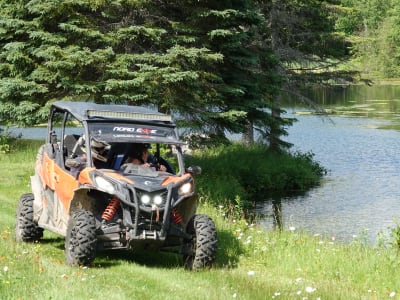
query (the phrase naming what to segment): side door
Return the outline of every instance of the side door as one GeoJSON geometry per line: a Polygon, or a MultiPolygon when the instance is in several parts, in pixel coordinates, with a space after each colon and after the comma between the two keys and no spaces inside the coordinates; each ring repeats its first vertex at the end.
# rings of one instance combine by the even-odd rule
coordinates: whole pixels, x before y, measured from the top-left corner
{"type": "MultiPolygon", "coordinates": [[[[58,111],[54,108],[50,113],[48,124],[48,128],[45,145],[43,147],[40,154],[41,158],[40,160],[37,160],[37,167],[39,171],[45,190],[45,191],[49,190],[54,191],[55,189],[55,174],[54,172],[56,159],[59,155],[61,145],[60,141],[62,136],[62,123],[64,112],[58,111]]],[[[46,197],[47,201],[52,200],[52,196],[46,193],[46,197]]]]}
{"type": "Polygon", "coordinates": [[[69,210],[70,202],[78,185],[76,178],[70,174],[69,170],[65,165],[65,161],[68,155],[68,151],[67,147],[73,147],[72,142],[67,145],[65,141],[66,135],[71,135],[74,131],[74,136],[78,136],[82,131],[82,126],[78,126],[77,120],[71,120],[72,117],[69,112],[61,110],[53,110],[50,115],[48,127],[48,135],[46,139],[46,143],[43,148],[43,154],[41,162],[41,177],[44,185],[43,200],[43,207],[45,212],[41,219],[41,224],[46,226],[56,232],[63,234],[65,233],[69,210]]]}
{"type": "Polygon", "coordinates": [[[56,197],[66,214],[69,211],[70,203],[79,184],[75,175],[65,164],[66,160],[73,155],[82,155],[82,149],[77,144],[80,138],[84,136],[84,128],[82,124],[70,114],[66,113],[63,120],[62,129],[62,139],[60,142],[60,148],[55,157],[54,174],[54,186],[56,197]]]}

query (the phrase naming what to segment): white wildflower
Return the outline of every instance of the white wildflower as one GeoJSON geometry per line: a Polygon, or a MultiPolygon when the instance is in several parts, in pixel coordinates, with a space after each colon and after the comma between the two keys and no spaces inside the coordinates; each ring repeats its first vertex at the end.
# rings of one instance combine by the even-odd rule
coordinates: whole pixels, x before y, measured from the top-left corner
{"type": "Polygon", "coordinates": [[[308,293],[312,293],[316,291],[316,288],[308,286],[305,288],[305,291],[308,293]]]}
{"type": "Polygon", "coordinates": [[[256,275],[254,274],[256,273],[252,270],[251,270],[247,272],[247,275],[252,276],[256,275]]]}

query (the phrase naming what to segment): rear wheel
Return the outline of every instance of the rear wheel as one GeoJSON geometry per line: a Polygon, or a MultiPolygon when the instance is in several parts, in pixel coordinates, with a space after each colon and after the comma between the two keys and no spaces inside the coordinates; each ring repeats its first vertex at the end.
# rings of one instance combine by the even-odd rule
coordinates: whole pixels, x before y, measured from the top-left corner
{"type": "Polygon", "coordinates": [[[23,194],[20,198],[16,212],[15,239],[20,242],[22,241],[25,242],[35,241],[41,239],[43,236],[43,228],[40,228],[34,220],[34,212],[33,208],[34,196],[31,192],[27,194],[23,194]]]}
{"type": "Polygon", "coordinates": [[[67,263],[71,265],[82,265],[86,266],[91,264],[94,260],[96,255],[96,246],[97,240],[96,235],[95,218],[91,212],[84,210],[78,210],[73,213],[68,221],[67,232],[65,243],[65,252],[67,263]]]}
{"type": "Polygon", "coordinates": [[[216,257],[217,247],[217,236],[215,227],[214,223],[212,219],[206,215],[195,215],[189,222],[187,226],[187,232],[193,235],[193,238],[185,245],[188,246],[188,251],[184,255],[185,267],[189,269],[194,270],[210,267],[214,261],[216,257]]]}

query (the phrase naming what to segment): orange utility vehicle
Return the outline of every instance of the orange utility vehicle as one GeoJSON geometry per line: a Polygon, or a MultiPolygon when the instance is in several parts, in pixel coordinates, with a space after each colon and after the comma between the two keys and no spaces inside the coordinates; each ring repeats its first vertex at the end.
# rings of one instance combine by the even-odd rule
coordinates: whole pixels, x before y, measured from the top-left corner
{"type": "Polygon", "coordinates": [[[213,220],[206,215],[196,214],[197,201],[193,175],[202,172],[199,167],[193,166],[185,168],[181,146],[185,144],[179,140],[176,128],[170,116],[141,107],[122,105],[104,105],[86,102],[57,101],[51,107],[45,144],[40,147],[37,157],[35,173],[31,178],[32,193],[22,194],[17,208],[15,233],[17,241],[34,241],[42,238],[44,229],[52,231],[65,237],[65,253],[67,263],[73,265],[89,265],[94,261],[97,251],[119,249],[130,250],[134,252],[145,251],[170,251],[182,254],[184,265],[190,269],[197,269],[211,266],[216,257],[217,245],[216,229],[213,220]],[[129,157],[144,149],[150,152],[149,160],[141,165],[130,163],[129,157]]]}

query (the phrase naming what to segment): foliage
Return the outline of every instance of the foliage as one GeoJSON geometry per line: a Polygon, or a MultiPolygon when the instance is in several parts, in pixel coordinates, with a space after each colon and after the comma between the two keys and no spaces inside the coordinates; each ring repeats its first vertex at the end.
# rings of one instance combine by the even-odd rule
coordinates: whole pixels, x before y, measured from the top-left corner
{"type": "Polygon", "coordinates": [[[345,71],[338,72],[339,69],[334,67],[343,61],[350,58],[348,51],[350,44],[346,42],[344,36],[339,34],[335,27],[336,21],[337,1],[325,1],[293,0],[285,0],[283,1],[272,1],[272,5],[266,5],[262,6],[264,13],[269,13],[270,17],[270,26],[269,31],[271,35],[271,47],[283,65],[282,71],[287,79],[288,90],[309,84],[322,83],[327,82],[329,79],[338,81],[349,76],[345,71]]]}
{"type": "Polygon", "coordinates": [[[281,80],[277,73],[276,66],[278,62],[269,48],[262,43],[260,30],[263,30],[263,25],[266,21],[259,12],[255,2],[249,1],[220,1],[216,4],[211,1],[206,1],[198,7],[203,11],[189,18],[190,30],[195,31],[199,41],[208,48],[223,55],[223,65],[211,65],[208,71],[213,74],[217,75],[218,81],[214,81],[212,90],[207,90],[203,98],[212,105],[206,108],[205,113],[193,114],[193,111],[198,112],[200,108],[189,110],[185,116],[191,129],[201,128],[201,132],[208,127],[213,135],[223,135],[225,130],[235,133],[244,133],[247,122],[268,126],[270,101],[276,92],[281,80]],[[210,24],[219,24],[217,29],[210,28],[210,24]],[[211,10],[206,9],[210,4],[211,10]]]}
{"type": "Polygon", "coordinates": [[[4,123],[9,126],[14,125],[23,127],[30,126],[38,124],[47,122],[50,104],[42,106],[40,104],[34,103],[27,101],[22,101],[17,104],[10,102],[0,102],[0,120],[4,123]]]}
{"type": "Polygon", "coordinates": [[[341,1],[345,8],[340,15],[336,25],[338,30],[344,32],[349,40],[353,41],[353,60],[366,76],[378,78],[380,77],[391,78],[396,78],[400,76],[399,46],[400,48],[399,29],[400,20],[399,17],[400,5],[398,1],[394,0],[365,0],[361,1],[349,0],[343,0],[341,1]]]}
{"type": "MultiPolygon", "coordinates": [[[[248,120],[265,124],[269,99],[280,83],[274,68],[276,60],[270,50],[261,43],[259,30],[265,21],[253,0],[227,1],[125,1],[1,1],[0,6],[2,13],[0,37],[0,102],[19,104],[8,113],[19,117],[23,111],[29,111],[31,117],[23,120],[11,118],[16,122],[31,124],[42,121],[43,114],[39,107],[55,99],[93,100],[97,102],[126,103],[142,105],[154,104],[163,112],[175,112],[182,117],[181,124],[195,132],[204,132],[215,135],[224,136],[225,130],[241,133],[248,120]]],[[[3,121],[8,116],[3,113],[3,121]]]]}
{"type": "Polygon", "coordinates": [[[21,137],[18,136],[15,136],[11,133],[7,127],[3,128],[0,128],[0,153],[4,154],[9,153],[14,150],[14,147],[17,139],[21,137]]]}
{"type": "Polygon", "coordinates": [[[395,227],[391,228],[391,234],[392,240],[391,242],[394,247],[399,249],[400,251],[400,224],[398,220],[394,220],[396,225],[395,227]]]}
{"type": "Polygon", "coordinates": [[[319,163],[314,161],[311,153],[304,154],[300,153],[291,154],[287,153],[277,153],[266,150],[264,146],[257,144],[251,147],[240,144],[227,145],[203,150],[199,152],[195,152],[191,158],[188,158],[188,164],[200,165],[202,168],[202,175],[196,178],[201,194],[206,195],[211,201],[217,205],[224,203],[230,206],[237,206],[241,209],[249,206],[251,203],[264,200],[264,194],[276,192],[285,193],[296,191],[303,191],[317,184],[326,171],[319,163]]]}

